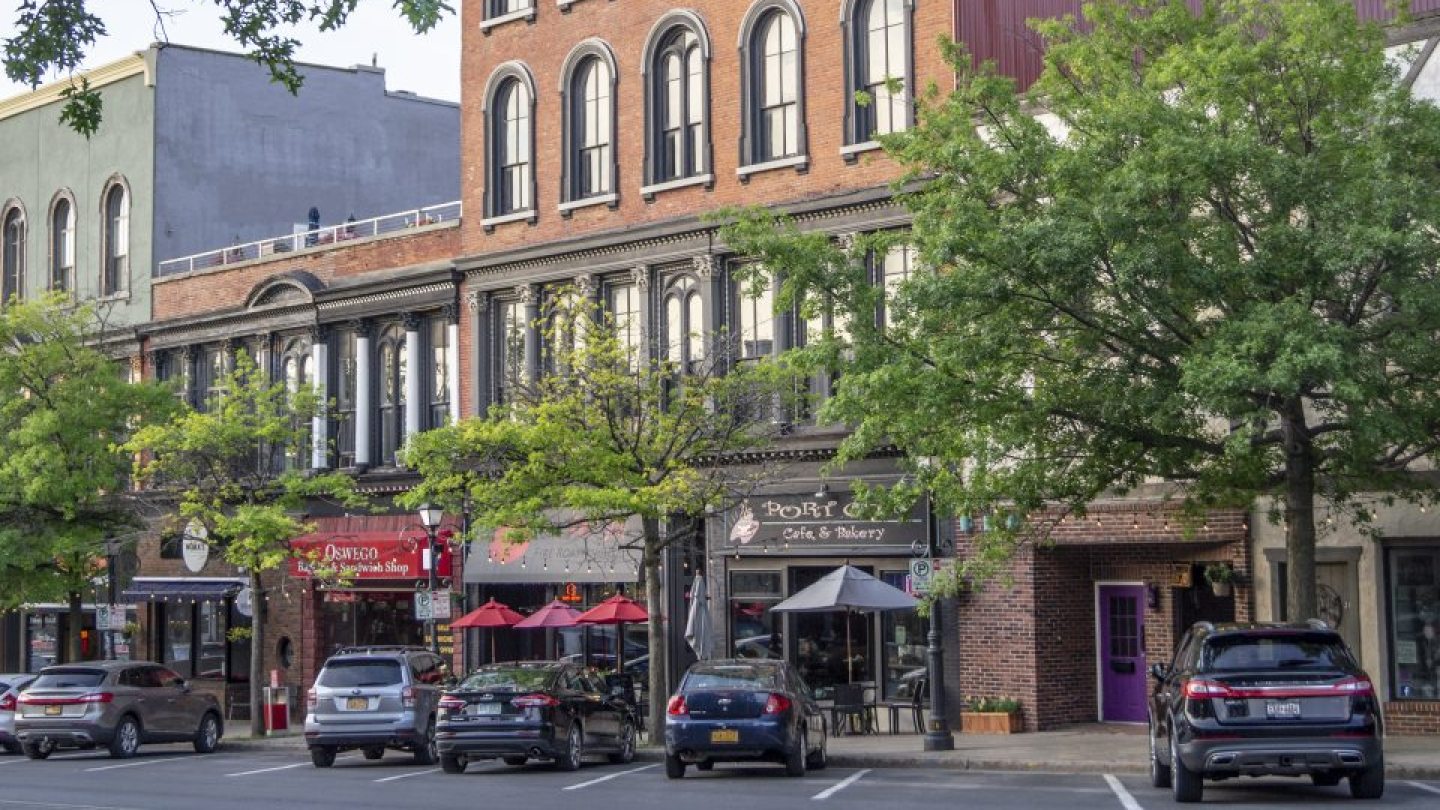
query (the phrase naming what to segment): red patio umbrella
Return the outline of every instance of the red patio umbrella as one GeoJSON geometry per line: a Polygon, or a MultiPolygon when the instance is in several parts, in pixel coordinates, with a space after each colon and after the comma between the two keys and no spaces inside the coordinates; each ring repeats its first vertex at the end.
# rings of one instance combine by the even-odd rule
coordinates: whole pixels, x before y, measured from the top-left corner
{"type": "Polygon", "coordinates": [[[491,656],[492,664],[496,658],[496,641],[493,628],[514,626],[525,617],[492,597],[484,604],[451,624],[452,628],[490,628],[491,656]]]}
{"type": "Polygon", "coordinates": [[[624,672],[623,630],[622,625],[630,623],[646,623],[649,619],[648,613],[643,606],[622,594],[616,594],[580,615],[577,620],[579,624],[616,625],[616,649],[617,672],[624,672]]]}
{"type": "Polygon", "coordinates": [[[513,626],[518,629],[555,628],[571,627],[577,625],[580,612],[557,599],[539,609],[513,626]]]}

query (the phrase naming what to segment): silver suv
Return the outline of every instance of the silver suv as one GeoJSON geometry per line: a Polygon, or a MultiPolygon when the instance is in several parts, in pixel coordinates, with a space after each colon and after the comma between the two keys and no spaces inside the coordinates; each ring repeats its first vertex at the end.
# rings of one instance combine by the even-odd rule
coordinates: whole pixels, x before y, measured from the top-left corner
{"type": "Polygon", "coordinates": [[[403,647],[365,647],[344,649],[327,660],[308,695],[304,735],[315,767],[331,767],[339,752],[359,748],[367,760],[380,760],[387,748],[412,752],[417,764],[430,765],[437,761],[434,720],[439,699],[448,671],[441,657],[423,649],[403,647]]]}

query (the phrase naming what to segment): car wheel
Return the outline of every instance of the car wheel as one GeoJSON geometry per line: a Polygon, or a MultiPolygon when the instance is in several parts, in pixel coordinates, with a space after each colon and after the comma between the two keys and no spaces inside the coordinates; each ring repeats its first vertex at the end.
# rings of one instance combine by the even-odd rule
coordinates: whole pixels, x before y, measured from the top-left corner
{"type": "Polygon", "coordinates": [[[1359,799],[1379,799],[1384,795],[1385,781],[1384,764],[1383,759],[1379,759],[1373,766],[1349,776],[1349,786],[1352,797],[1359,799]]]}
{"type": "Polygon", "coordinates": [[[431,717],[423,742],[417,746],[414,752],[414,761],[416,765],[428,766],[436,763],[439,756],[435,733],[435,721],[431,717]]]}
{"type": "Polygon", "coordinates": [[[1180,758],[1177,746],[1172,733],[1170,745],[1171,758],[1172,796],[1177,803],[1194,803],[1202,801],[1203,795],[1203,782],[1200,774],[1188,769],[1180,758]]]}
{"type": "Polygon", "coordinates": [[[193,743],[195,752],[202,754],[209,754],[214,752],[218,747],[221,735],[219,719],[215,714],[207,712],[202,718],[193,743]]]}
{"type": "Polygon", "coordinates": [[[463,758],[455,754],[442,754],[440,757],[440,764],[443,771],[448,774],[459,774],[465,771],[467,763],[463,758]]]}
{"type": "Polygon", "coordinates": [[[22,753],[22,747],[17,743],[8,742],[3,744],[6,753],[12,755],[17,755],[22,753]]]}
{"type": "Polygon", "coordinates": [[[819,748],[808,755],[806,765],[809,770],[824,770],[828,765],[828,737],[822,734],[822,738],[819,748]]]}
{"type": "Polygon", "coordinates": [[[1313,784],[1318,787],[1333,787],[1338,785],[1342,778],[1341,774],[1330,772],[1315,773],[1310,776],[1313,784]]]}
{"type": "Polygon", "coordinates": [[[580,768],[583,756],[583,731],[580,724],[577,720],[571,723],[565,750],[561,754],[556,760],[556,765],[561,771],[573,772],[580,768]]]}
{"type": "Polygon", "coordinates": [[[1158,788],[1167,788],[1171,786],[1171,770],[1168,760],[1157,750],[1156,729],[1153,720],[1149,723],[1149,753],[1150,777],[1152,786],[1158,788]]]}
{"type": "Polygon", "coordinates": [[[365,760],[379,760],[383,758],[386,749],[382,746],[370,746],[362,749],[362,755],[365,760]]]}
{"type": "Polygon", "coordinates": [[[521,766],[525,765],[527,761],[527,757],[520,755],[507,755],[502,757],[502,761],[507,765],[514,766],[521,766]]]}
{"type": "Polygon", "coordinates": [[[329,747],[318,746],[309,748],[313,765],[318,768],[330,768],[334,764],[336,757],[336,749],[329,747]]]}
{"type": "Polygon", "coordinates": [[[633,762],[635,757],[635,742],[636,732],[634,726],[629,720],[624,720],[622,724],[618,742],[619,751],[609,755],[609,761],[614,764],[627,764],[633,762]]]}
{"type": "Polygon", "coordinates": [[[27,758],[34,760],[43,760],[48,758],[55,749],[53,745],[47,741],[39,743],[27,743],[22,746],[23,752],[27,758]]]}
{"type": "Polygon", "coordinates": [[[684,776],[686,768],[686,763],[681,760],[678,755],[671,754],[667,754],[665,758],[665,768],[666,776],[670,779],[679,779],[684,776]]]}
{"type": "Polygon", "coordinates": [[[808,748],[808,736],[802,733],[797,745],[791,751],[787,752],[785,764],[786,774],[792,777],[800,777],[806,774],[806,756],[808,748]]]}
{"type": "Polygon", "coordinates": [[[121,718],[108,747],[111,758],[129,758],[135,755],[140,745],[140,736],[141,732],[139,724],[134,717],[127,715],[121,718]]]}

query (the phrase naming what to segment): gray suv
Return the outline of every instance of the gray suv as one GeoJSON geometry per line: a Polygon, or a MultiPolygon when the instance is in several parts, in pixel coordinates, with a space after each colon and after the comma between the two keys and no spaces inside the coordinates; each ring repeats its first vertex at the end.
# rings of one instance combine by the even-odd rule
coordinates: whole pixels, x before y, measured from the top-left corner
{"type": "Polygon", "coordinates": [[[93,749],[105,746],[112,757],[132,757],[142,743],[191,742],[198,753],[211,753],[217,748],[223,731],[219,703],[213,695],[195,692],[183,678],[163,666],[147,662],[95,662],[45,667],[18,697],[14,733],[27,757],[42,760],[59,748],[93,749]]]}
{"type": "Polygon", "coordinates": [[[440,695],[448,673],[442,658],[421,648],[395,647],[344,648],[327,660],[307,696],[307,711],[304,734],[315,767],[330,768],[339,752],[359,748],[367,760],[380,760],[387,748],[412,752],[417,765],[436,763],[435,718],[440,695]]]}

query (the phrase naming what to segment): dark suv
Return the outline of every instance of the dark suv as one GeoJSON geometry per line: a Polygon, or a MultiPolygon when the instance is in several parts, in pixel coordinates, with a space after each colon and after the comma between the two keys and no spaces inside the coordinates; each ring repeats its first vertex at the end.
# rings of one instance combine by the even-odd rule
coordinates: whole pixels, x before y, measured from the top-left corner
{"type": "Polygon", "coordinates": [[[1317,619],[1303,624],[1196,624],[1182,637],[1170,667],[1155,663],[1150,670],[1157,681],[1149,703],[1150,763],[1152,782],[1156,787],[1172,787],[1177,802],[1199,802],[1203,796],[1203,779],[1217,780],[1240,776],[1309,776],[1317,786],[1335,786],[1345,777],[1355,798],[1379,798],[1384,792],[1383,730],[1380,706],[1372,684],[1336,631],[1317,619]]]}
{"type": "Polygon", "coordinates": [[[436,711],[447,672],[442,658],[422,648],[394,647],[344,648],[327,660],[308,693],[304,736],[316,767],[331,767],[338,752],[359,748],[368,760],[382,759],[387,748],[411,751],[417,764],[428,765],[436,762],[435,723],[436,711]]]}

